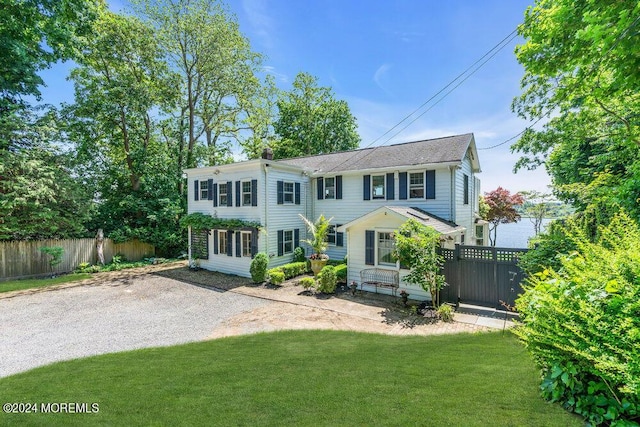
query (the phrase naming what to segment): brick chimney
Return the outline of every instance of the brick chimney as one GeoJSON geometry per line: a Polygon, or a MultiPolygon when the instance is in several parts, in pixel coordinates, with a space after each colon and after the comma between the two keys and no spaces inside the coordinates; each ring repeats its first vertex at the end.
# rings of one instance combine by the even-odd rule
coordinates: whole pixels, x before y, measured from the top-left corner
{"type": "Polygon", "coordinates": [[[273,160],[273,153],[271,148],[267,147],[265,147],[262,154],[262,159],[271,160],[273,160]]]}

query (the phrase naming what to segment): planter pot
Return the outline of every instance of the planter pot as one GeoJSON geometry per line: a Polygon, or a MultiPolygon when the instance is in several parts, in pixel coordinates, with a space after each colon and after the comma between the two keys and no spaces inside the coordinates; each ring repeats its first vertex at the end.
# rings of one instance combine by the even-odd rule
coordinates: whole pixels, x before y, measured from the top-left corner
{"type": "Polygon", "coordinates": [[[327,260],[310,260],[311,265],[311,269],[313,272],[316,277],[318,274],[327,263],[327,260]]]}

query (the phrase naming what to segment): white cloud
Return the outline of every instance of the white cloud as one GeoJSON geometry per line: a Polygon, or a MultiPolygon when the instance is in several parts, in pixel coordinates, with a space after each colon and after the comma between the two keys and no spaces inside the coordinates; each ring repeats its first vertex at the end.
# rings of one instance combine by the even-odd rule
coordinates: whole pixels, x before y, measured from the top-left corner
{"type": "Polygon", "coordinates": [[[276,71],[276,68],[272,66],[266,66],[266,65],[262,67],[265,73],[273,75],[276,79],[278,81],[284,83],[288,83],[289,79],[287,75],[276,71]]]}
{"type": "Polygon", "coordinates": [[[386,93],[390,95],[390,93],[385,87],[383,84],[383,80],[392,66],[391,64],[385,63],[384,63],[376,70],[373,76],[373,80],[379,88],[383,90],[386,93]]]}
{"type": "Polygon", "coordinates": [[[247,17],[250,24],[252,25],[254,34],[258,36],[263,45],[268,49],[272,48],[274,44],[273,37],[275,25],[273,20],[268,13],[268,6],[266,0],[242,0],[242,7],[247,17]]]}

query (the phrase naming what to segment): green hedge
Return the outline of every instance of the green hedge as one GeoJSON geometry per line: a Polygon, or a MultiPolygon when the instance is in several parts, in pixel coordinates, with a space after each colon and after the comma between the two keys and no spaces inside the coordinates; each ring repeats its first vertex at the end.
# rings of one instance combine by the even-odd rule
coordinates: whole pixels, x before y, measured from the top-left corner
{"type": "Polygon", "coordinates": [[[532,354],[542,371],[542,390],[545,397],[584,417],[590,425],[637,425],[640,421],[640,250],[640,226],[623,213],[613,219],[610,225],[599,230],[599,239],[593,244],[577,226],[568,234],[577,248],[575,253],[562,259],[559,271],[548,269],[531,276],[525,290],[516,303],[521,323],[514,331],[532,354]]]}
{"type": "Polygon", "coordinates": [[[346,283],[347,279],[347,265],[345,264],[340,264],[336,266],[335,267],[335,271],[337,278],[338,282],[342,283],[346,283]]]}

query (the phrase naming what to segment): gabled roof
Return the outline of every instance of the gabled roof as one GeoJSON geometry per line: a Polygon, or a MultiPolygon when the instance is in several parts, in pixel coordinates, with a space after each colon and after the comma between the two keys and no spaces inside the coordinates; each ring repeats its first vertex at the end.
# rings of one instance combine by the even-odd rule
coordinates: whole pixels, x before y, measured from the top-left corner
{"type": "Polygon", "coordinates": [[[318,155],[281,160],[277,162],[297,166],[318,173],[325,173],[383,168],[454,163],[459,164],[469,151],[474,171],[479,172],[480,167],[476,150],[474,137],[472,133],[466,134],[376,147],[318,155]]]}
{"type": "Polygon", "coordinates": [[[339,227],[338,230],[346,230],[359,222],[367,220],[373,216],[377,215],[383,212],[389,213],[398,217],[404,220],[413,219],[424,225],[432,228],[438,232],[445,235],[464,231],[466,228],[449,221],[443,219],[429,213],[419,208],[414,207],[392,206],[385,206],[374,210],[339,227]]]}

